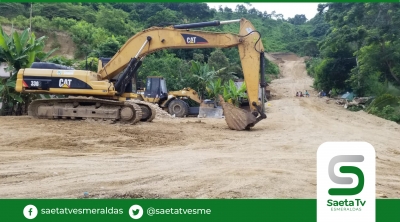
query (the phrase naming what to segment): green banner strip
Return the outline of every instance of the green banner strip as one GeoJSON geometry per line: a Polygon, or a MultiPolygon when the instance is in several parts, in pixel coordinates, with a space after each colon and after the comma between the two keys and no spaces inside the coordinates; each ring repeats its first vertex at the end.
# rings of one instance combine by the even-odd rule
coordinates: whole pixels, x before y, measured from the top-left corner
{"type": "MultiPolygon", "coordinates": [[[[35,199],[26,200],[12,199],[0,200],[0,221],[58,221],[56,222],[68,221],[275,221],[284,222],[305,221],[309,222],[316,221],[317,212],[315,199],[257,199],[251,200],[245,199],[224,199],[220,200],[200,199],[186,199],[182,200],[168,199],[80,199],[63,199],[59,200],[35,199]],[[137,217],[141,211],[143,213],[140,218],[135,220],[130,216],[137,217]],[[135,205],[139,205],[143,209],[135,208],[130,208],[135,205]],[[29,217],[35,218],[28,220],[29,217]]],[[[400,221],[400,199],[378,199],[376,202],[376,222],[393,221],[400,221]]]]}

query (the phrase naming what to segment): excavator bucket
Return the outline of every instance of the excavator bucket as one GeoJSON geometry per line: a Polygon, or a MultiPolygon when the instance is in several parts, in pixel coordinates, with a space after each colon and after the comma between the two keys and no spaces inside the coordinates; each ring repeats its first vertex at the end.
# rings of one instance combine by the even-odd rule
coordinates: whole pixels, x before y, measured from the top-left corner
{"type": "Polygon", "coordinates": [[[225,120],[229,128],[235,130],[247,130],[254,126],[258,121],[257,119],[252,113],[245,110],[237,107],[231,104],[224,101],[223,96],[219,95],[220,102],[222,106],[225,118],[225,120]]]}

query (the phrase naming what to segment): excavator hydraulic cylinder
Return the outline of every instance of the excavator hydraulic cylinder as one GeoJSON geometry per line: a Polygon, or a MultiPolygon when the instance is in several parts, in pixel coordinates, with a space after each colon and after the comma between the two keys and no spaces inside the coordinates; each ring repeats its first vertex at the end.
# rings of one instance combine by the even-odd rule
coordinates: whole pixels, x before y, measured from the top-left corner
{"type": "Polygon", "coordinates": [[[261,109],[262,113],[265,113],[265,89],[266,85],[265,74],[265,57],[264,52],[260,52],[260,71],[261,79],[260,83],[261,91],[261,109]]]}
{"type": "Polygon", "coordinates": [[[146,45],[146,44],[150,42],[152,38],[149,36],[147,36],[147,39],[137,53],[135,57],[131,59],[128,66],[122,74],[115,85],[115,89],[117,90],[119,96],[126,92],[125,91],[127,85],[131,80],[135,73],[141,65],[142,63],[142,61],[137,62],[138,58],[138,57],[146,45]]]}
{"type": "Polygon", "coordinates": [[[240,22],[240,19],[235,20],[219,21],[216,20],[216,21],[205,22],[195,23],[184,24],[174,25],[173,27],[176,29],[185,29],[196,28],[200,28],[212,26],[218,26],[224,24],[232,23],[236,22],[240,22]]]}

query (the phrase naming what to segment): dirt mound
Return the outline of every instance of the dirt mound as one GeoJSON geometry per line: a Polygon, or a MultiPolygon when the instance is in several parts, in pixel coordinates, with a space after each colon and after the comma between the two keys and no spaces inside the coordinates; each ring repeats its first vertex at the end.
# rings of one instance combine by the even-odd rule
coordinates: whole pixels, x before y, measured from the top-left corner
{"type": "Polygon", "coordinates": [[[174,117],[169,114],[169,113],[164,110],[157,104],[149,103],[145,103],[151,106],[157,111],[156,118],[161,119],[173,119],[174,117]]]}

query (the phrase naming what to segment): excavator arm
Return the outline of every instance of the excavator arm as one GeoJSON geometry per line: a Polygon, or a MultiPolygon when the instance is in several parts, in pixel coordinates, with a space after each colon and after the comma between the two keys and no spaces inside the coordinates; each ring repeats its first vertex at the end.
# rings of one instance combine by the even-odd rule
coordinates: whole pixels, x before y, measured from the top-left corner
{"type": "Polygon", "coordinates": [[[103,80],[113,78],[124,71],[115,84],[116,91],[121,94],[140,66],[144,57],[149,54],[162,49],[184,49],[207,48],[225,48],[238,47],[243,72],[250,104],[251,114],[241,109],[232,106],[221,99],[226,121],[230,128],[238,130],[248,129],[261,120],[266,118],[264,111],[264,95],[260,104],[258,96],[259,84],[263,89],[266,85],[264,75],[264,49],[261,40],[261,35],[248,20],[243,18],[239,20],[206,22],[177,25],[166,27],[153,27],[138,33],[127,41],[108,63],[103,67],[99,66],[99,77],[103,80]],[[234,22],[240,22],[240,30],[238,34],[211,32],[196,30],[188,30],[191,28],[197,28],[209,26],[214,26],[234,22]],[[261,75],[261,85],[260,82],[260,73],[261,75]]]}

